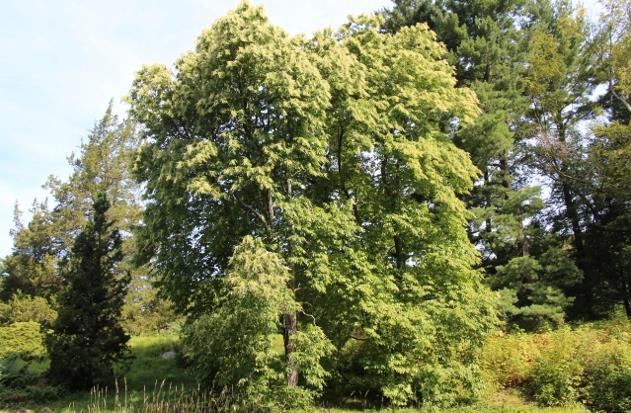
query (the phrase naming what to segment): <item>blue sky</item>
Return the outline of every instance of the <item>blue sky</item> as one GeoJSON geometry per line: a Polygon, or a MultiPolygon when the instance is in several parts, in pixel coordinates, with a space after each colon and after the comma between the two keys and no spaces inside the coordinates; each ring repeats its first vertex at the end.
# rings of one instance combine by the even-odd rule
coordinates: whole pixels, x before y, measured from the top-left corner
{"type": "MultiPolygon", "coordinates": [[[[0,11],[0,258],[12,251],[9,231],[13,224],[12,214],[15,201],[19,202],[21,209],[28,210],[34,198],[44,199],[47,194],[40,188],[50,174],[65,178],[70,172],[66,158],[80,143],[94,123],[103,113],[110,99],[122,110],[121,97],[127,93],[135,73],[144,63],[172,63],[184,52],[193,48],[197,35],[217,18],[236,6],[238,0],[119,0],[99,1],[77,0],[3,0],[0,11]]],[[[252,0],[257,4],[263,4],[272,22],[283,27],[292,34],[312,32],[328,26],[336,27],[344,23],[347,15],[371,12],[391,4],[386,0],[252,0]]]]}

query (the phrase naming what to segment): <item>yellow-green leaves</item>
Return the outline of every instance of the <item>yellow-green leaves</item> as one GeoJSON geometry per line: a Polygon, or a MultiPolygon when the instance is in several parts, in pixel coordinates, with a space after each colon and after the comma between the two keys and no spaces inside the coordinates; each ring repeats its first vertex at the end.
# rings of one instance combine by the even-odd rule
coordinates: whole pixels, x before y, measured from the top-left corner
{"type": "Polygon", "coordinates": [[[436,368],[427,361],[446,360],[443,367],[451,373],[454,347],[470,355],[492,323],[487,301],[474,299],[485,292],[473,267],[477,256],[465,233],[467,212],[459,196],[469,191],[477,172],[467,154],[453,145],[453,132],[479,114],[476,97],[469,89],[457,88],[453,68],[444,60],[445,50],[425,24],[406,29],[395,35],[382,32],[378,18],[360,17],[337,33],[323,32],[308,40],[291,38],[268,22],[260,9],[243,2],[199,36],[196,50],[177,61],[173,77],[163,68],[146,68],[140,73],[131,95],[132,109],[146,126],[145,148],[138,164],[147,186],[147,233],[154,248],[163,286],[179,305],[192,311],[197,329],[212,329],[211,333],[188,330],[188,344],[194,360],[220,384],[237,384],[248,392],[268,395],[296,371],[303,389],[322,390],[329,374],[321,360],[347,344],[355,334],[365,338],[372,353],[367,359],[349,361],[378,376],[377,391],[401,405],[424,395],[418,381],[436,368]],[[285,359],[274,359],[268,336],[279,330],[285,332],[285,359]],[[440,329],[434,319],[450,321],[440,329]],[[481,321],[477,324],[463,316],[469,314],[481,321]],[[288,325],[293,316],[297,320],[295,329],[288,325]],[[206,351],[220,354],[212,360],[206,351]]]}
{"type": "Polygon", "coordinates": [[[291,277],[289,268],[285,266],[282,259],[278,254],[267,251],[262,241],[247,235],[242,241],[240,245],[236,247],[233,255],[230,260],[228,272],[225,280],[225,284],[228,291],[228,300],[260,300],[261,304],[267,306],[271,311],[270,315],[274,321],[280,314],[298,310],[299,306],[293,298],[293,292],[287,287],[291,277]]]}

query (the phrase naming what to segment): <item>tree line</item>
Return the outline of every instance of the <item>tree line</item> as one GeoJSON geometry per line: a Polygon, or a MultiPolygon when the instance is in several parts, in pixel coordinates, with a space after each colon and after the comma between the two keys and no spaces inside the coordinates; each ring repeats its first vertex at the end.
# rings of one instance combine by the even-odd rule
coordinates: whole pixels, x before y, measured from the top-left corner
{"type": "Polygon", "coordinates": [[[292,37],[268,21],[262,9],[245,2],[201,33],[194,51],[185,54],[170,68],[164,65],[144,66],[137,74],[128,97],[129,118],[119,122],[109,108],[77,155],[69,158],[74,171],[68,180],[48,179],[55,206],[36,203],[28,226],[16,219],[13,253],[2,261],[1,300],[44,300],[60,313],[55,322],[43,309],[42,323],[51,323],[55,332],[49,342],[53,375],[69,377],[66,355],[98,345],[78,338],[84,328],[68,329],[83,314],[106,314],[92,330],[105,357],[91,367],[98,375],[69,385],[88,385],[106,375],[114,359],[123,355],[128,329],[148,318],[163,326],[177,314],[186,319],[182,331],[182,347],[193,369],[208,386],[229,387],[257,406],[309,404],[315,397],[341,398],[358,392],[397,405],[428,402],[446,405],[474,399],[480,390],[477,361],[482,342],[496,328],[533,331],[555,328],[566,322],[606,318],[619,307],[631,318],[631,126],[631,3],[625,0],[605,0],[598,23],[568,0],[395,0],[393,6],[369,16],[354,17],[338,30],[324,30],[309,37],[292,37]],[[282,352],[274,345],[282,336],[282,352]]]}

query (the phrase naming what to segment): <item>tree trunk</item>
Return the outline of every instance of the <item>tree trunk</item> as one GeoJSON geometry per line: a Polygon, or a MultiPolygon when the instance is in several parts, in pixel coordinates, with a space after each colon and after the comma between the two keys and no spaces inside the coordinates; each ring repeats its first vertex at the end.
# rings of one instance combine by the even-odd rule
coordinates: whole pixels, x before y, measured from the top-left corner
{"type": "MultiPolygon", "coordinates": [[[[282,315],[283,321],[283,334],[285,354],[287,369],[287,383],[288,387],[294,387],[298,385],[299,375],[299,371],[294,357],[295,345],[291,338],[297,333],[297,316],[296,312],[291,312],[282,315]]],[[[287,252],[289,256],[293,255],[293,250],[291,241],[287,238],[287,252]]],[[[291,199],[292,193],[292,184],[288,181],[286,182],[287,194],[291,199]]],[[[287,287],[295,293],[293,279],[288,282],[287,287]]],[[[269,201],[270,214],[273,214],[273,202],[269,201]]],[[[296,269],[292,267],[292,273],[295,278],[296,269]]]]}
{"type": "Polygon", "coordinates": [[[570,221],[574,235],[574,242],[577,258],[577,265],[581,268],[580,264],[584,257],[584,252],[582,234],[583,236],[580,226],[580,220],[575,202],[572,196],[571,190],[567,184],[562,183],[562,187],[563,197],[566,209],[567,216],[570,221]]]}
{"type": "Polygon", "coordinates": [[[502,186],[507,189],[511,189],[511,177],[509,167],[508,165],[507,154],[502,154],[502,155],[499,160],[500,170],[501,170],[502,182],[502,186]]]}
{"type": "Polygon", "coordinates": [[[287,366],[287,385],[290,387],[294,387],[298,385],[299,375],[299,371],[294,358],[293,354],[295,350],[295,345],[290,338],[297,332],[297,316],[295,312],[291,313],[283,314],[283,332],[285,355],[287,366]]]}
{"type": "Polygon", "coordinates": [[[629,298],[628,294],[625,294],[624,298],[623,296],[623,302],[625,310],[626,315],[629,320],[631,320],[631,302],[629,298]]]}
{"type": "Polygon", "coordinates": [[[629,286],[624,276],[624,270],[620,269],[619,273],[623,304],[627,318],[631,321],[631,302],[630,291],[629,286]]]}
{"type": "MultiPolygon", "coordinates": [[[[573,198],[571,187],[564,177],[567,173],[567,164],[562,159],[560,180],[563,198],[566,209],[566,216],[570,221],[573,233],[574,233],[574,245],[576,252],[576,262],[578,267],[582,269],[582,265],[584,257],[584,252],[582,236],[582,232],[580,226],[580,220],[575,202],[573,198]]],[[[559,130],[558,134],[559,140],[562,144],[566,144],[566,128],[563,122],[557,122],[559,130]]],[[[562,120],[562,115],[560,112],[557,117],[562,120]]]]}
{"type": "MultiPolygon", "coordinates": [[[[492,231],[492,221],[490,217],[487,217],[485,221],[485,232],[489,235],[492,231]]],[[[490,180],[489,176],[488,167],[485,167],[484,172],[484,186],[486,186],[490,185],[490,180]]],[[[491,204],[490,196],[488,192],[489,191],[486,191],[485,200],[485,204],[486,208],[490,208],[491,204]]]]}
{"type": "Polygon", "coordinates": [[[401,236],[398,234],[394,236],[395,256],[396,262],[396,266],[399,271],[403,271],[405,269],[406,259],[405,255],[403,251],[403,241],[401,236]]]}

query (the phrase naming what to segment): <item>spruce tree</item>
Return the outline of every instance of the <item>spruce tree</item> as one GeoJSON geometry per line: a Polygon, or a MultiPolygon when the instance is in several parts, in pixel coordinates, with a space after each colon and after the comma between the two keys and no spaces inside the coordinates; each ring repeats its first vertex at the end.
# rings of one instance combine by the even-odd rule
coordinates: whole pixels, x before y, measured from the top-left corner
{"type": "Polygon", "coordinates": [[[84,228],[77,237],[71,252],[62,265],[64,275],[67,285],[59,300],[60,307],[58,317],[53,326],[53,334],[47,338],[47,346],[51,361],[49,375],[52,380],[73,390],[89,388],[100,380],[106,379],[112,376],[113,363],[125,357],[129,337],[124,331],[119,321],[129,279],[128,275],[121,274],[119,263],[123,260],[121,236],[107,217],[110,204],[105,195],[101,193],[96,198],[93,204],[93,213],[84,228]]]}

